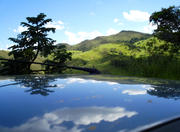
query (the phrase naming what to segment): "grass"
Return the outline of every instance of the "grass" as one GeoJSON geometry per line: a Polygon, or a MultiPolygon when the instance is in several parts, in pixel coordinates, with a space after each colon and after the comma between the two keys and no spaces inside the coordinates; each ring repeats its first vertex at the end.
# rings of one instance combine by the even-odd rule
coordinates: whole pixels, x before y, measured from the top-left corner
{"type": "Polygon", "coordinates": [[[169,51],[162,52],[161,47],[167,43],[156,38],[149,38],[149,39],[141,41],[138,42],[133,45],[128,45],[124,43],[123,43],[118,44],[112,43],[101,45],[95,48],[88,51],[83,52],[81,51],[73,51],[72,61],[68,62],[68,65],[80,66],[85,67],[96,68],[102,72],[104,74],[120,75],[131,76],[149,77],[153,77],[171,79],[175,79],[180,80],[180,57],[179,55],[173,56],[175,57],[170,56],[169,51]],[[156,51],[157,47],[161,50],[156,51]],[[150,47],[149,44],[153,44],[150,47]],[[153,43],[149,43],[152,42],[153,40],[153,43]]]}
{"type": "MultiPolygon", "coordinates": [[[[127,44],[126,42],[116,43],[110,43],[102,44],[87,51],[69,50],[72,54],[72,60],[67,62],[67,65],[72,66],[78,66],[83,67],[96,68],[102,72],[102,74],[106,74],[126,76],[152,77],[169,79],[173,79],[180,80],[180,52],[172,57],[170,53],[171,48],[171,44],[156,38],[151,37],[145,40],[139,41],[132,44],[127,44]],[[170,47],[166,51],[162,50],[164,46],[170,47]]],[[[79,71],[77,70],[67,69],[62,73],[67,74],[87,74],[87,72],[79,71]]],[[[8,51],[0,51],[0,57],[9,59],[13,57],[8,55],[8,51]]],[[[34,70],[40,70],[43,68],[39,65],[32,64],[31,69],[34,70]]],[[[46,58],[38,56],[35,62],[43,62],[46,58]]],[[[52,59],[52,55],[48,55],[48,59],[52,59]]]]}
{"type": "Polygon", "coordinates": [[[123,42],[127,44],[133,44],[135,42],[149,38],[152,35],[143,33],[132,31],[122,31],[114,35],[107,36],[103,36],[97,37],[94,39],[90,40],[86,40],[76,45],[68,47],[69,48],[75,50],[83,51],[87,51],[104,44],[113,43],[118,44],[123,42]]]}
{"type": "MultiPolygon", "coordinates": [[[[9,51],[1,50],[0,51],[0,58],[11,59],[13,59],[13,56],[10,56],[8,55],[9,51]]],[[[32,70],[41,70],[42,69],[41,66],[42,65],[32,64],[31,67],[32,70]]],[[[36,62],[44,62],[42,61],[46,59],[40,56],[38,56],[36,60],[36,62]]],[[[1,61],[0,60],[0,62],[1,62],[1,61]]],[[[0,66],[1,66],[1,65],[0,64],[0,66]]]]}

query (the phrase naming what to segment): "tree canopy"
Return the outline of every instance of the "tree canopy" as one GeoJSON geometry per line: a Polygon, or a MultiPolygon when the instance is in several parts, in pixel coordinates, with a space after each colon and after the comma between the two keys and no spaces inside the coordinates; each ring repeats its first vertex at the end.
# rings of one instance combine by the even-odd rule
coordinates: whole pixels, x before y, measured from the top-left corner
{"type": "Polygon", "coordinates": [[[61,73],[65,68],[64,66],[66,61],[69,60],[73,59],[72,58],[72,54],[71,52],[67,52],[66,47],[65,45],[61,44],[57,46],[56,49],[54,49],[51,55],[53,59],[52,60],[46,59],[44,62],[48,64],[53,64],[57,66],[45,66],[46,72],[49,73],[58,72],[56,73],[61,73]],[[60,66],[62,67],[59,67],[60,66]]]}
{"type": "Polygon", "coordinates": [[[172,52],[178,52],[178,51],[180,48],[180,7],[171,6],[168,8],[162,8],[162,10],[158,12],[154,12],[150,17],[150,22],[151,22],[155,25],[157,25],[157,29],[154,31],[154,35],[160,39],[164,40],[173,44],[173,48],[174,47],[172,52]]]}
{"type": "MultiPolygon", "coordinates": [[[[52,39],[47,37],[48,36],[48,32],[52,32],[55,33],[55,28],[47,28],[46,25],[48,22],[52,22],[52,19],[46,19],[46,15],[42,13],[41,13],[35,17],[27,17],[27,22],[21,22],[21,24],[24,28],[25,26],[27,30],[24,31],[20,33],[17,37],[18,38],[8,38],[16,44],[8,48],[12,50],[9,54],[9,55],[13,55],[15,60],[25,60],[30,62],[34,62],[38,55],[39,54],[46,57],[49,53],[50,54],[54,47],[55,40],[52,39]]],[[[25,65],[24,68],[30,71],[30,67],[32,63],[26,63],[28,64],[23,64],[25,65]]]]}
{"type": "MultiPolygon", "coordinates": [[[[34,17],[28,17],[26,18],[27,22],[21,22],[21,26],[25,27],[27,29],[19,34],[18,34],[16,38],[8,38],[16,44],[8,48],[12,51],[8,53],[14,57],[14,60],[8,60],[7,62],[3,62],[3,68],[4,69],[0,70],[4,74],[28,74],[32,72],[30,67],[34,62],[37,58],[39,54],[40,55],[46,58],[49,55],[53,56],[53,60],[50,62],[54,64],[54,65],[58,65],[57,67],[53,68],[49,69],[45,69],[45,70],[49,70],[54,69],[51,71],[55,72],[56,71],[60,72],[64,69],[58,67],[60,65],[65,65],[65,61],[72,58],[71,57],[71,53],[67,51],[65,46],[61,46],[53,45],[56,41],[51,38],[47,37],[49,32],[55,33],[55,28],[51,28],[47,27],[47,23],[52,22],[52,19],[47,19],[45,14],[41,13],[34,17]]],[[[49,63],[48,61],[45,62],[49,63]]]]}

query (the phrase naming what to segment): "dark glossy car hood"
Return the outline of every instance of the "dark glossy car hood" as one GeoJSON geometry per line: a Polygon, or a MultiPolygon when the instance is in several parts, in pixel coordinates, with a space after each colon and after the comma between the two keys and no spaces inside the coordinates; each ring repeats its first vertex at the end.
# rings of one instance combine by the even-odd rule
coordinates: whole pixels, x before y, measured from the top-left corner
{"type": "Polygon", "coordinates": [[[52,132],[73,132],[96,131],[118,132],[131,131],[138,131],[149,126],[180,115],[180,81],[174,81],[143,78],[124,77],[114,76],[85,76],[83,75],[79,76],[65,75],[61,76],[55,75],[44,76],[36,75],[31,76],[0,77],[0,102],[1,106],[0,113],[0,131],[3,132],[52,132]]]}

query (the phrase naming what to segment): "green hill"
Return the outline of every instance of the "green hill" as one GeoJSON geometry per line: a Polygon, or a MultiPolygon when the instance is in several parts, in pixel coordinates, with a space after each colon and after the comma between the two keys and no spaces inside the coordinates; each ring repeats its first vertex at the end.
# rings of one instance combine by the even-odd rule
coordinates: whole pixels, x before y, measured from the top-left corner
{"type": "MultiPolygon", "coordinates": [[[[172,58],[172,56],[169,56],[169,52],[162,52],[161,50],[157,52],[156,53],[154,49],[158,49],[157,48],[167,44],[166,42],[153,37],[143,40],[136,42],[130,46],[125,43],[109,43],[97,46],[96,48],[92,48],[92,49],[84,52],[82,51],[70,51],[73,53],[72,60],[73,61],[68,62],[68,65],[96,68],[102,72],[102,74],[112,74],[116,75],[135,76],[166,78],[171,79],[180,79],[180,56],[178,55],[177,55],[172,58]],[[150,47],[149,44],[153,44],[150,47]]],[[[66,73],[71,73],[72,71],[67,70],[66,73]]]]}
{"type": "Polygon", "coordinates": [[[135,42],[149,38],[152,35],[143,33],[132,31],[122,31],[117,34],[108,36],[104,36],[96,37],[95,39],[82,41],[82,42],[73,46],[67,47],[71,50],[87,51],[92,49],[93,48],[98,47],[100,45],[110,43],[114,43],[118,44],[120,43],[133,44],[135,42]]]}
{"type": "Polygon", "coordinates": [[[13,58],[8,55],[9,51],[1,50],[0,51],[0,58],[3,58],[8,59],[13,58]]]}
{"type": "MultiPolygon", "coordinates": [[[[0,58],[8,59],[12,59],[13,57],[8,55],[9,51],[1,50],[0,51],[0,58]]],[[[34,70],[40,70],[41,69],[41,65],[33,64],[32,64],[31,68],[34,70]]],[[[42,62],[46,59],[44,58],[39,55],[35,61],[38,62],[42,62]]],[[[0,62],[0,69],[1,67],[1,60],[0,62]]]]}
{"type": "MultiPolygon", "coordinates": [[[[169,50],[164,51],[163,49],[167,47],[171,47],[171,44],[150,36],[152,35],[131,31],[123,31],[115,35],[98,37],[92,40],[88,40],[84,41],[79,44],[72,46],[65,44],[66,46],[72,54],[72,60],[66,63],[70,66],[79,66],[83,67],[96,68],[102,72],[102,74],[109,74],[129,76],[154,77],[172,79],[176,79],[180,80],[180,52],[173,56],[170,54],[169,50]]],[[[12,58],[8,56],[8,51],[0,51],[0,58],[12,58]]],[[[64,73],[79,73],[84,74],[85,72],[67,69],[64,73]]],[[[40,70],[42,66],[38,65],[32,65],[32,70],[40,70]]],[[[45,58],[38,56],[36,62],[42,62],[45,58]]],[[[51,54],[49,57],[52,58],[51,54]]]]}

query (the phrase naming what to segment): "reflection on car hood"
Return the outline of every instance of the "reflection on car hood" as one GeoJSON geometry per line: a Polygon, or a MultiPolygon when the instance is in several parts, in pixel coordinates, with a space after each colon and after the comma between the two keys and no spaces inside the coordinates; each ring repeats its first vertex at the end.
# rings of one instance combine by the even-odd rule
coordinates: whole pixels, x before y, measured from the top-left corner
{"type": "Polygon", "coordinates": [[[68,132],[101,131],[123,131],[138,130],[143,126],[147,126],[154,123],[159,122],[165,119],[180,115],[180,82],[178,81],[159,80],[155,79],[109,76],[66,76],[55,76],[51,75],[47,76],[40,76],[35,75],[31,76],[17,76],[4,78],[0,76],[0,102],[1,106],[0,113],[0,131],[5,132],[35,132],[33,131],[44,132],[68,132]]]}

